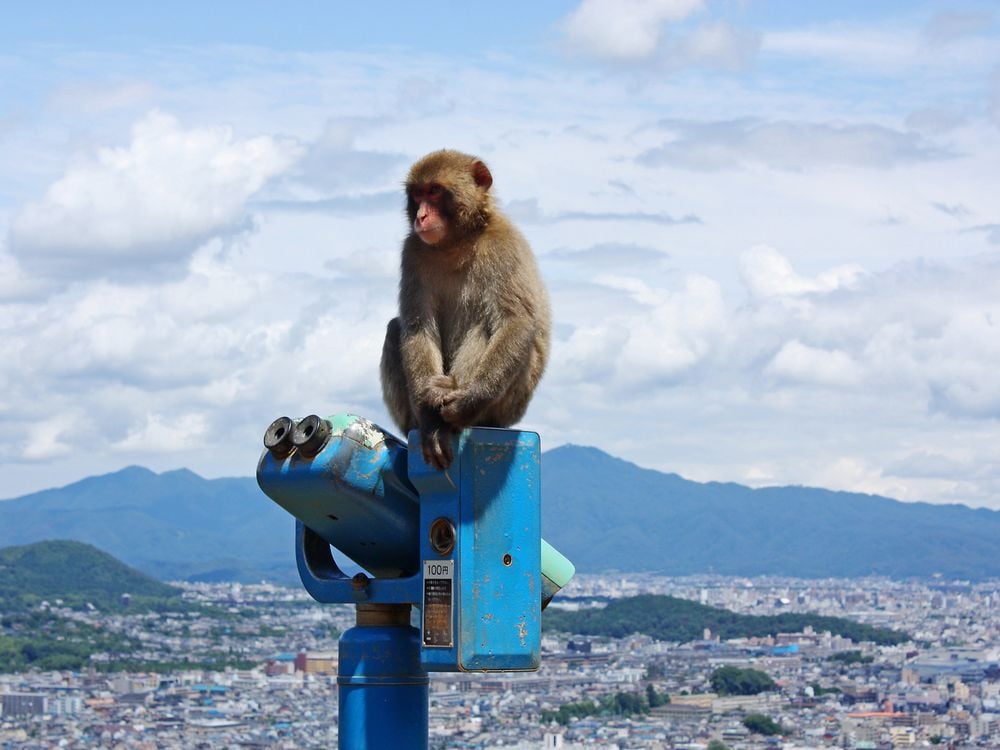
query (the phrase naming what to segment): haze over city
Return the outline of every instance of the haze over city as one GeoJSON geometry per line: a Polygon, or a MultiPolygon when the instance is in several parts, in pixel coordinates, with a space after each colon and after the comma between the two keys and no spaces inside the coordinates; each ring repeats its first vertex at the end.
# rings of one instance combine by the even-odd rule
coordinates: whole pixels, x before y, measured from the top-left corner
{"type": "Polygon", "coordinates": [[[251,475],[265,425],[280,414],[355,412],[391,428],[379,393],[378,364],[386,322],[396,310],[399,246],[407,230],[401,184],[410,163],[430,150],[447,147],[477,154],[491,166],[496,196],[533,245],[553,301],[555,336],[549,367],[522,426],[540,432],[544,449],[574,442],[698,481],[809,485],[1000,509],[1000,205],[1000,30],[994,3],[820,3],[666,0],[646,3],[360,4],[173,3],[161,6],[48,4],[11,10],[0,30],[0,456],[0,496],[8,498],[138,463],[158,471],[185,466],[207,477],[251,475]]]}

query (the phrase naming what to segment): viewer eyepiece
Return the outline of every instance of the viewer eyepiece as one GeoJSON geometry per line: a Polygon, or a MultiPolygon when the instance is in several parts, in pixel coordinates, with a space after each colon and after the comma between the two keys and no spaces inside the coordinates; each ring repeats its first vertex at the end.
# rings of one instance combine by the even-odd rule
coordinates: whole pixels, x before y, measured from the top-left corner
{"type": "Polygon", "coordinates": [[[295,446],[292,441],[295,426],[292,419],[286,416],[282,416],[272,422],[265,432],[263,441],[266,449],[270,451],[275,458],[282,459],[288,456],[295,446]]]}
{"type": "Polygon", "coordinates": [[[330,435],[331,429],[329,422],[314,414],[304,418],[296,425],[292,435],[292,442],[302,457],[311,458],[317,455],[325,445],[330,435]]]}

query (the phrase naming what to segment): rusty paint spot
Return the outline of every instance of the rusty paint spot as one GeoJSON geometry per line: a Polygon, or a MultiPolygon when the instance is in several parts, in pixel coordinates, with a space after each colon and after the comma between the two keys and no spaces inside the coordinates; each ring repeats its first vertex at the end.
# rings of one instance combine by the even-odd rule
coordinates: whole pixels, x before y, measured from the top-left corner
{"type": "Polygon", "coordinates": [[[519,622],[518,621],[517,628],[518,637],[522,647],[526,647],[527,630],[527,626],[523,616],[519,622]]]}

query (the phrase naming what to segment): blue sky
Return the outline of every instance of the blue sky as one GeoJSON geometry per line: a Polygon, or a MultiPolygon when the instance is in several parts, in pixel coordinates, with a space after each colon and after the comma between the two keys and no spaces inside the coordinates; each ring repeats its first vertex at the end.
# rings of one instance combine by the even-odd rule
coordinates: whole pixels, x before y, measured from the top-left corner
{"type": "Polygon", "coordinates": [[[478,154],[493,168],[497,198],[533,244],[552,297],[556,330],[551,364],[523,425],[540,432],[546,449],[567,442],[595,445],[634,462],[701,480],[814,485],[1000,509],[1000,204],[1000,17],[994,3],[840,3],[587,0],[583,2],[479,4],[63,3],[8,9],[0,28],[0,352],[0,497],[10,497],[136,463],[158,470],[187,466],[209,477],[252,474],[263,429],[277,415],[353,411],[388,425],[376,374],[385,322],[394,314],[399,245],[406,231],[399,186],[409,164],[428,150],[447,146],[478,154]]]}

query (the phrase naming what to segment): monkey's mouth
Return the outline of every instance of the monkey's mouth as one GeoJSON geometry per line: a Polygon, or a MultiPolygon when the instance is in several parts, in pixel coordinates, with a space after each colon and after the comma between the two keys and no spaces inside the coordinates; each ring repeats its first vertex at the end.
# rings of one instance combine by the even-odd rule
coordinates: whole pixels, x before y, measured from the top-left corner
{"type": "Polygon", "coordinates": [[[429,227],[425,229],[416,230],[417,236],[426,244],[430,246],[436,246],[444,237],[445,231],[440,227],[429,227]]]}

